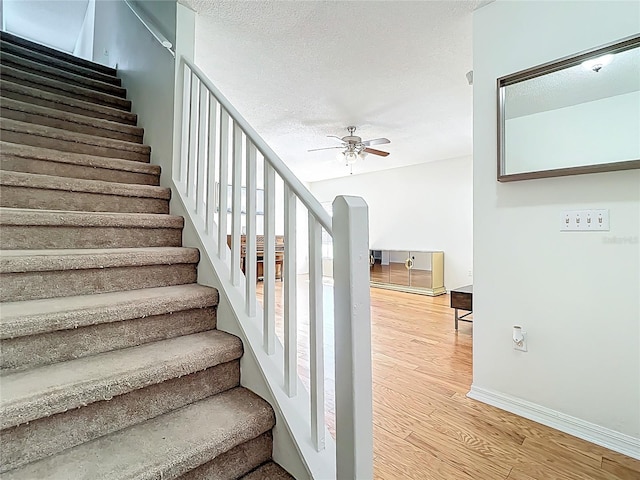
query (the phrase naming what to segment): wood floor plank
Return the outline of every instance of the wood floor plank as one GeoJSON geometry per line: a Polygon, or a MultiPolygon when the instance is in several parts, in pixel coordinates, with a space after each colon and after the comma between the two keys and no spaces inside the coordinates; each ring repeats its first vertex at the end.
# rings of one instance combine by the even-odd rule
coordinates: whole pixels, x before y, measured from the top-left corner
{"type": "Polygon", "coordinates": [[[512,466],[496,462],[490,461],[464,444],[437,432],[432,431],[428,432],[415,432],[409,435],[406,440],[421,451],[430,452],[437,458],[477,480],[487,480],[506,479],[510,472],[512,466]]]}
{"type": "Polygon", "coordinates": [[[621,480],[636,480],[640,479],[640,461],[635,460],[622,456],[618,455],[618,457],[624,457],[616,460],[611,459],[614,455],[607,453],[602,462],[602,469],[614,475],[621,480]]]}
{"type": "Polygon", "coordinates": [[[374,466],[380,464],[392,466],[395,472],[401,472],[401,476],[383,477],[385,480],[400,479],[430,480],[453,479],[468,480],[481,478],[472,476],[440,459],[429,451],[416,446],[410,441],[396,437],[382,429],[377,429],[374,433],[374,466]]]}
{"type": "Polygon", "coordinates": [[[512,468],[511,472],[507,478],[509,480],[539,480],[519,471],[516,468],[512,468]]]}
{"type": "Polygon", "coordinates": [[[616,452],[605,449],[602,447],[598,447],[604,452],[602,457],[606,458],[612,462],[621,464],[633,471],[640,473],[640,461],[621,454],[616,452]]]}
{"type": "Polygon", "coordinates": [[[600,469],[602,462],[602,458],[593,457],[561,446],[557,443],[529,437],[524,439],[523,446],[526,452],[537,452],[540,456],[556,458],[557,457],[565,461],[582,465],[592,468],[600,469]]]}

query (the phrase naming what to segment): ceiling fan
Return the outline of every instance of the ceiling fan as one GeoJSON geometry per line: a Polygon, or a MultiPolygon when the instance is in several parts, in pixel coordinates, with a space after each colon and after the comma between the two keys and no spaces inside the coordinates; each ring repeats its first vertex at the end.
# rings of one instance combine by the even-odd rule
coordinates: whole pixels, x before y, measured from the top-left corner
{"type": "Polygon", "coordinates": [[[389,152],[369,148],[373,145],[387,144],[391,141],[386,138],[380,138],[364,141],[358,136],[354,135],[356,129],[355,125],[347,127],[348,135],[343,137],[339,137],[334,135],[327,135],[329,137],[338,139],[342,144],[338,146],[328,147],[307,150],[310,152],[331,149],[343,149],[340,153],[340,159],[345,161],[347,166],[352,166],[359,158],[363,160],[367,153],[384,157],[389,156],[389,152]]]}

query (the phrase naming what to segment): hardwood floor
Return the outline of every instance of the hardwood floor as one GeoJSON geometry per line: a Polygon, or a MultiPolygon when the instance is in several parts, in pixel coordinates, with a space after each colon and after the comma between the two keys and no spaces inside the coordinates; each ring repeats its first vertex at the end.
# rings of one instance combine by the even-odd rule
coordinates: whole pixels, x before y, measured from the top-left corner
{"type": "MultiPolygon", "coordinates": [[[[402,479],[573,480],[640,480],[640,461],[625,456],[466,397],[472,381],[472,323],[461,322],[457,334],[453,326],[453,310],[449,308],[449,296],[430,297],[371,288],[375,479],[388,480],[402,479]]],[[[307,280],[302,275],[298,281],[299,327],[299,373],[308,389],[308,353],[307,280]]],[[[325,326],[326,343],[329,350],[325,359],[327,424],[333,435],[334,419],[332,324],[325,326]]],[[[332,309],[331,286],[325,285],[325,309],[332,309]]],[[[277,333],[282,339],[282,319],[280,303],[277,309],[277,333]]],[[[281,282],[276,282],[277,298],[282,301],[281,282]]],[[[258,292],[262,293],[262,282],[258,283],[258,292]]]]}

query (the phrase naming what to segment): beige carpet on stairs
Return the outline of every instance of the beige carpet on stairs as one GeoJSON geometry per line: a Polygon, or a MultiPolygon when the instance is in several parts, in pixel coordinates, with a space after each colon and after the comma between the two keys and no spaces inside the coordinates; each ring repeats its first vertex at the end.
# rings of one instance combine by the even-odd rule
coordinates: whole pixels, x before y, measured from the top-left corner
{"type": "Polygon", "coordinates": [[[272,461],[274,411],[267,402],[240,385],[240,361],[244,347],[238,338],[217,329],[217,290],[197,284],[198,250],[182,246],[183,218],[169,215],[170,190],[160,186],[160,168],[151,164],[152,154],[116,71],[3,32],[0,36],[0,275],[0,347],[0,473],[2,480],[65,479],[219,479],[273,480],[294,478],[272,461]]]}

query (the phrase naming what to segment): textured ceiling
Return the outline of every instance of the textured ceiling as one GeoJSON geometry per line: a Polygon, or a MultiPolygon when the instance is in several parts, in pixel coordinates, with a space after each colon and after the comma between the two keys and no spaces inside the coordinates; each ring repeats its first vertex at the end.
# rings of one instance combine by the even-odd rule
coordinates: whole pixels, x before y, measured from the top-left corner
{"type": "Polygon", "coordinates": [[[3,20],[7,31],[17,35],[52,47],[69,53],[73,52],[87,10],[88,0],[2,0],[3,20]]]}
{"type": "Polygon", "coordinates": [[[307,153],[307,149],[337,145],[325,135],[346,135],[346,126],[355,124],[362,139],[388,137],[392,143],[378,148],[391,152],[390,156],[383,158],[371,155],[354,166],[353,174],[470,155],[472,151],[472,90],[464,74],[472,69],[472,11],[488,1],[317,1],[222,2],[205,0],[179,0],[198,13],[196,40],[196,62],[297,175],[306,182],[348,175],[349,169],[336,161],[336,150],[307,153]]]}

